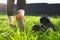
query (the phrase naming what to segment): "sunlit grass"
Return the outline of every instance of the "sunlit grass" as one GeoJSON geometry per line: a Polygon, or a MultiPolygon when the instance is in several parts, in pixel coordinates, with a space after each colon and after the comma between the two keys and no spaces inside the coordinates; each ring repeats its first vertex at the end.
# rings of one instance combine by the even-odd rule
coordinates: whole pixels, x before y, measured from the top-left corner
{"type": "Polygon", "coordinates": [[[50,19],[53,24],[54,24],[57,29],[57,31],[55,32],[51,30],[48,30],[45,32],[44,33],[40,31],[34,33],[31,28],[33,24],[34,25],[35,24],[40,25],[42,23],[39,22],[40,16],[27,16],[29,15],[25,16],[25,31],[24,32],[20,32],[18,28],[17,22],[15,17],[14,15],[14,20],[16,27],[12,27],[9,25],[9,21],[7,15],[0,14],[0,40],[60,40],[60,16],[55,18],[51,17],[50,19]]]}

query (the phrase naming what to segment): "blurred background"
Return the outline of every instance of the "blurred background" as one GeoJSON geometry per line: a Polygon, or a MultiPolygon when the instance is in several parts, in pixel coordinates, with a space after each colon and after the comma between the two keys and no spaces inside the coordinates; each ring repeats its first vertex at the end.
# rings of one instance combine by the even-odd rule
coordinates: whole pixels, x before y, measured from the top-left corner
{"type": "MultiPolygon", "coordinates": [[[[26,14],[38,14],[43,15],[41,14],[46,15],[60,15],[60,0],[26,0],[26,14]]],[[[7,9],[7,0],[0,0],[0,13],[2,13],[2,12],[6,13],[7,9]]],[[[17,8],[16,5],[16,1],[18,0],[15,0],[15,1],[14,5],[15,3],[14,7],[14,11],[15,13],[17,8]]]]}

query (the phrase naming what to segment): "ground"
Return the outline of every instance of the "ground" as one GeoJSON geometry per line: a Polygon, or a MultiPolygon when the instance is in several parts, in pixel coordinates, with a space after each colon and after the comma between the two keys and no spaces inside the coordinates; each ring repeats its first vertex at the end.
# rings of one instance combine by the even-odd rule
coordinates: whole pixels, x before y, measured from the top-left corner
{"type": "Polygon", "coordinates": [[[25,31],[24,32],[20,32],[18,28],[17,22],[15,17],[16,17],[14,14],[14,20],[16,27],[12,27],[9,25],[9,21],[7,15],[5,14],[0,14],[0,40],[60,40],[60,16],[54,17],[51,16],[50,21],[51,19],[51,21],[55,26],[57,29],[57,31],[55,32],[51,30],[53,29],[48,30],[45,32],[40,31],[36,32],[33,32],[31,28],[33,24],[34,25],[35,24],[40,25],[39,20],[40,16],[37,16],[25,15],[25,31]]]}

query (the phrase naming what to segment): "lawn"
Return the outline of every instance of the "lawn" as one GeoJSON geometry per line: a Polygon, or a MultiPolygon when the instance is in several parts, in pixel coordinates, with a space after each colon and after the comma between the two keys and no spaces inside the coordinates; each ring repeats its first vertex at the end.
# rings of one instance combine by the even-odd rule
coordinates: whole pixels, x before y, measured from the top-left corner
{"type": "Polygon", "coordinates": [[[57,31],[55,32],[51,30],[53,29],[48,30],[45,32],[40,31],[36,32],[33,32],[31,28],[33,24],[34,25],[35,24],[40,25],[39,18],[40,20],[40,16],[30,16],[26,15],[25,18],[25,31],[24,32],[20,32],[18,27],[17,22],[14,14],[14,20],[16,27],[12,27],[9,25],[9,21],[7,15],[5,14],[0,14],[0,40],[60,40],[60,16],[54,17],[50,16],[52,17],[50,19],[51,21],[55,26],[57,29],[57,31]]]}

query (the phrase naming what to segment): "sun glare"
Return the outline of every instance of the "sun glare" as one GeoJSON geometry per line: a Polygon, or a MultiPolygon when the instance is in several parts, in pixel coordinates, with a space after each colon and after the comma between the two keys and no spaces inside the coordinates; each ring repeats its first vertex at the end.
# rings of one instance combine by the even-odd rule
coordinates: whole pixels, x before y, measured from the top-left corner
{"type": "Polygon", "coordinates": [[[7,0],[0,0],[0,4],[1,3],[7,4],[7,0]]]}
{"type": "MultiPolygon", "coordinates": [[[[60,3],[60,0],[26,0],[26,3],[60,3]]],[[[1,3],[7,4],[7,0],[0,0],[0,4],[1,3]]],[[[16,1],[18,0],[15,0],[15,5],[16,3],[16,1]]]]}

